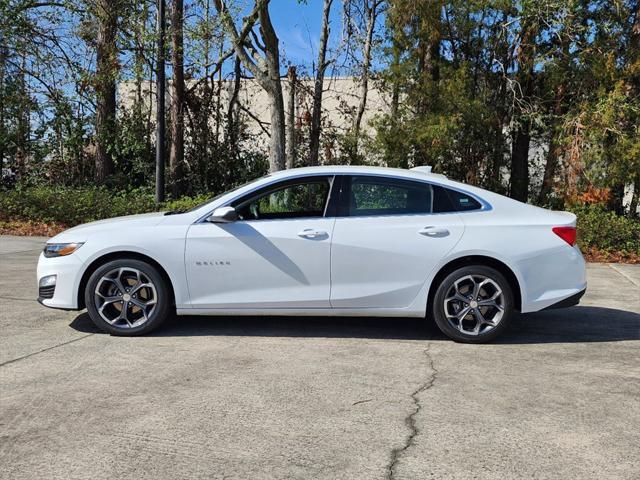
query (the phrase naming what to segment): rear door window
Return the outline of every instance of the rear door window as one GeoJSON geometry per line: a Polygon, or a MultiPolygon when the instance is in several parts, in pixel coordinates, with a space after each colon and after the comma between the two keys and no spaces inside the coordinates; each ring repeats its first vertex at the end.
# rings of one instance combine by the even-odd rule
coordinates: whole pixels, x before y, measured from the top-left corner
{"type": "Polygon", "coordinates": [[[424,214],[432,213],[432,187],[428,184],[399,179],[371,176],[353,176],[346,179],[346,184],[343,188],[342,208],[347,216],[368,216],[391,215],[424,214]]]}

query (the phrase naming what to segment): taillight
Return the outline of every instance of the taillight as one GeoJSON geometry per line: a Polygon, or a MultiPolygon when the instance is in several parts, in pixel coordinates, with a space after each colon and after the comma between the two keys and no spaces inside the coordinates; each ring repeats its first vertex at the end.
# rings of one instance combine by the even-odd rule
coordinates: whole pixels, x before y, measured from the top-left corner
{"type": "Polygon", "coordinates": [[[576,227],[564,226],[560,226],[558,227],[552,227],[552,231],[566,242],[571,246],[574,246],[576,242],[576,238],[577,232],[576,227]]]}

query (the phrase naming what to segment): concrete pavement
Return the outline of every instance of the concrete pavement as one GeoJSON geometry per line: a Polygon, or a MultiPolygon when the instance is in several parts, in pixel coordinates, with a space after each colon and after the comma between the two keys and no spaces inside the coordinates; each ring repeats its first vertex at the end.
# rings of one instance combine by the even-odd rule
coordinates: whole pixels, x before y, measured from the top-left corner
{"type": "Polygon", "coordinates": [[[227,478],[373,479],[640,478],[640,266],[589,264],[589,289],[579,307],[519,316],[499,342],[480,346],[455,344],[442,336],[434,325],[407,319],[299,318],[177,318],[149,337],[117,338],[97,332],[85,313],[54,311],[36,304],[35,264],[44,239],[0,236],[0,479],[227,478]]]}

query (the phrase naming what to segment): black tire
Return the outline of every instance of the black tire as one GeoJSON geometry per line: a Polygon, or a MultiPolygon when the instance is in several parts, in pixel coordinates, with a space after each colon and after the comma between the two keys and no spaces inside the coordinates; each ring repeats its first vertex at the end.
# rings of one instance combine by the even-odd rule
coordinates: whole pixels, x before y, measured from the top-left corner
{"type": "MultiPolygon", "coordinates": [[[[491,341],[501,334],[508,326],[512,317],[514,306],[514,299],[511,286],[500,272],[490,267],[482,265],[471,265],[457,269],[446,276],[438,286],[433,300],[432,311],[433,318],[441,331],[456,342],[477,344],[491,341]],[[447,302],[448,312],[445,312],[445,299],[450,298],[456,293],[454,286],[455,282],[459,280],[458,287],[471,289],[474,281],[479,284],[482,278],[489,279],[501,289],[502,296],[497,303],[502,307],[502,313],[495,326],[480,322],[473,309],[466,315],[462,315],[463,321],[459,321],[455,318],[449,319],[446,315],[462,314],[462,309],[471,308],[475,304],[470,298],[466,304],[455,299],[447,302]],[[478,323],[482,324],[477,334],[463,332],[459,329],[472,331],[478,323]],[[461,280],[472,276],[472,280],[461,280]]],[[[480,305],[478,308],[480,315],[484,318],[485,313],[487,319],[500,313],[500,308],[491,306],[487,307],[480,305]]],[[[487,282],[481,291],[489,298],[497,291],[491,283],[487,282]]],[[[466,293],[461,296],[466,297],[466,293]]]]}
{"type": "Polygon", "coordinates": [[[85,304],[90,317],[94,324],[101,330],[112,335],[127,336],[136,336],[146,334],[159,327],[170,315],[172,308],[171,297],[169,287],[162,274],[153,266],[140,260],[124,258],[110,261],[99,267],[90,277],[85,290],[85,304]],[[103,311],[104,316],[117,316],[121,312],[125,302],[122,298],[127,299],[127,314],[132,318],[117,320],[112,324],[105,320],[99,310],[99,302],[108,303],[103,311]],[[137,292],[125,297],[114,281],[117,276],[126,292],[137,292]],[[135,291],[135,283],[134,271],[139,272],[137,278],[141,285],[151,285],[135,291]],[[122,301],[106,302],[103,295],[113,299],[120,296],[122,301]],[[144,309],[132,303],[136,301],[146,304],[144,309]],[[101,295],[96,294],[96,288],[100,282],[101,295]],[[103,277],[111,275],[114,280],[104,280],[103,277]],[[155,303],[152,302],[155,295],[155,303]]]}

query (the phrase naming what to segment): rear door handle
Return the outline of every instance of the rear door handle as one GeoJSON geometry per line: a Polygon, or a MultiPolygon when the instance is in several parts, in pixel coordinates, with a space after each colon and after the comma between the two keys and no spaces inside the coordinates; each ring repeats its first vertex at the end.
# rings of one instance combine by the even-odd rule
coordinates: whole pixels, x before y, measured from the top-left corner
{"type": "Polygon", "coordinates": [[[431,226],[427,226],[418,231],[419,234],[430,237],[441,237],[448,236],[450,232],[446,228],[431,226]]]}
{"type": "Polygon", "coordinates": [[[325,231],[308,228],[301,231],[297,234],[298,236],[303,238],[314,239],[328,236],[327,232],[325,231]]]}

